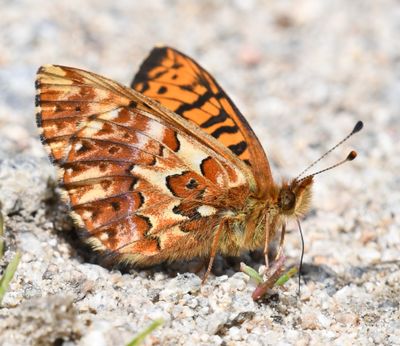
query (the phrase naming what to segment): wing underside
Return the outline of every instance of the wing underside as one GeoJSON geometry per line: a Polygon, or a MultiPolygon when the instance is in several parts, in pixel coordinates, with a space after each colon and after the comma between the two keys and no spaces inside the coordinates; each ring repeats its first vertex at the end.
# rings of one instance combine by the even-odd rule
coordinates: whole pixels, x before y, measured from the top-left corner
{"type": "Polygon", "coordinates": [[[82,70],[59,66],[50,65],[41,68],[38,73],[36,87],[37,123],[41,130],[42,141],[48,149],[51,159],[57,167],[65,200],[69,203],[74,218],[79,226],[84,229],[90,242],[103,251],[118,255],[123,259],[142,264],[152,264],[168,259],[187,258],[207,254],[215,229],[219,223],[222,210],[241,208],[248,193],[248,182],[244,173],[223,156],[206,145],[207,137],[198,139],[191,133],[184,132],[182,122],[173,123],[174,115],[163,113],[154,102],[108,79],[82,70]]]}

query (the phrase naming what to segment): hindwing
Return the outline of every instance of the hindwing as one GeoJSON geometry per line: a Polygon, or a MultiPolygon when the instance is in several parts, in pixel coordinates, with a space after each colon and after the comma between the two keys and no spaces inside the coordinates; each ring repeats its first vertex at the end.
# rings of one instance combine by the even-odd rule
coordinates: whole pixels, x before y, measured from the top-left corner
{"type": "Polygon", "coordinates": [[[166,259],[174,260],[183,254],[187,258],[199,254],[212,239],[215,229],[225,215],[242,209],[246,199],[255,185],[251,171],[213,138],[191,123],[152,100],[111,80],[86,71],[62,66],[49,65],[39,68],[36,84],[37,123],[41,131],[41,139],[49,151],[50,157],[57,167],[65,199],[70,205],[72,216],[80,227],[86,230],[89,239],[98,249],[119,255],[128,260],[142,264],[156,263],[166,259]],[[184,253],[183,248],[190,249],[184,253]]]}

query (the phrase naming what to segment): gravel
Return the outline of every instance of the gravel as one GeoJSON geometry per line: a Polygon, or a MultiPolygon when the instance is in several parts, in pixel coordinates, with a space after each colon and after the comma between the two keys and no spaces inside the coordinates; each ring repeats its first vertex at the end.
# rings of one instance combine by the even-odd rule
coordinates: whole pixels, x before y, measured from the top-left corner
{"type": "MultiPolygon", "coordinates": [[[[221,1],[85,1],[71,0],[63,2],[21,0],[0,2],[2,18],[0,22],[0,206],[6,221],[6,253],[0,261],[0,274],[18,248],[23,255],[15,277],[0,309],[0,345],[124,345],[156,319],[163,318],[164,324],[145,339],[145,345],[365,345],[369,344],[400,345],[400,178],[400,101],[400,6],[396,0],[334,1],[305,0],[270,2],[253,0],[221,1]],[[295,176],[351,130],[357,120],[362,119],[366,128],[319,164],[322,169],[345,157],[352,148],[360,155],[355,161],[316,178],[312,212],[301,222],[305,235],[304,280],[298,297],[296,280],[290,280],[285,287],[259,302],[250,299],[255,286],[238,268],[239,260],[217,258],[213,276],[201,287],[201,273],[196,273],[197,262],[162,265],[145,270],[106,267],[79,239],[55,188],[55,174],[38,139],[34,118],[34,81],[36,69],[42,64],[55,63],[88,69],[127,84],[150,49],[159,42],[175,47],[193,57],[214,74],[250,122],[266,149],[275,179],[295,176]]],[[[285,247],[290,263],[297,264],[301,251],[295,225],[290,225],[285,247]]],[[[256,267],[262,265],[262,256],[244,254],[241,260],[256,267]]]]}

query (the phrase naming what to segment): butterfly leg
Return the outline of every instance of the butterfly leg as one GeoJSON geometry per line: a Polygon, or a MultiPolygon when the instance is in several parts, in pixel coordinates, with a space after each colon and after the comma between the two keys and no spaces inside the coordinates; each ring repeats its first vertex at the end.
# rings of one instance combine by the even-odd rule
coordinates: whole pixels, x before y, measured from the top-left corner
{"type": "Polygon", "coordinates": [[[285,223],[282,225],[281,234],[279,245],[277,252],[277,253],[274,260],[276,261],[277,260],[282,256],[283,252],[283,246],[286,230],[286,225],[285,223]]]}
{"type": "MultiPolygon", "coordinates": [[[[269,220],[267,215],[266,220],[266,235],[264,247],[265,265],[265,271],[266,273],[269,269],[270,265],[269,266],[268,251],[270,236],[270,230],[274,230],[276,226],[276,218],[273,218],[271,223],[269,223],[269,220]]],[[[284,224],[282,225],[281,236],[280,241],[276,256],[275,257],[274,262],[276,261],[282,256],[283,252],[283,246],[285,233],[286,229],[286,225],[284,224]]]]}
{"type": "Polygon", "coordinates": [[[275,228],[276,223],[276,219],[274,216],[271,220],[268,215],[266,215],[265,224],[266,225],[265,230],[266,234],[265,238],[264,251],[263,251],[265,258],[265,270],[266,272],[269,268],[268,249],[270,241],[270,237],[271,231],[273,231],[275,228]]]}
{"type": "Polygon", "coordinates": [[[202,283],[203,284],[205,283],[211,271],[212,267],[216,254],[218,247],[220,236],[224,227],[225,222],[221,222],[214,236],[211,249],[210,258],[208,265],[207,270],[203,278],[202,283]]]}
{"type": "Polygon", "coordinates": [[[269,267],[268,251],[269,239],[269,230],[267,227],[266,232],[266,237],[265,241],[264,250],[263,252],[265,257],[265,270],[267,271],[269,267]]]}

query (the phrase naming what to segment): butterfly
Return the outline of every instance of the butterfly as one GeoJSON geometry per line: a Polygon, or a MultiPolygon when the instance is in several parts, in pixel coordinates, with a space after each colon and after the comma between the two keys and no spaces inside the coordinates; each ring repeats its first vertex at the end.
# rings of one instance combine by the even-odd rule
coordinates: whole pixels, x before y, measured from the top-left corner
{"type": "Polygon", "coordinates": [[[137,73],[130,88],[102,76],[76,68],[54,65],[46,65],[39,68],[36,81],[37,124],[41,133],[41,141],[48,150],[51,161],[57,168],[63,198],[70,208],[72,217],[80,229],[82,235],[95,249],[113,257],[117,261],[146,266],[168,261],[190,259],[196,257],[210,258],[205,279],[210,271],[216,254],[235,256],[246,250],[263,249],[268,266],[268,249],[273,238],[280,232],[281,241],[278,253],[282,254],[283,240],[287,219],[302,217],[309,209],[314,174],[277,184],[273,180],[268,160],[259,140],[242,114],[212,76],[191,58],[171,47],[158,47],[153,49],[137,73]]]}

